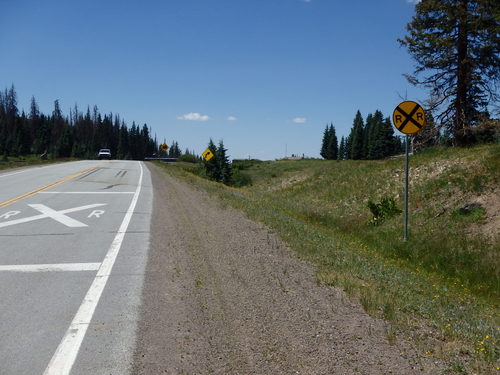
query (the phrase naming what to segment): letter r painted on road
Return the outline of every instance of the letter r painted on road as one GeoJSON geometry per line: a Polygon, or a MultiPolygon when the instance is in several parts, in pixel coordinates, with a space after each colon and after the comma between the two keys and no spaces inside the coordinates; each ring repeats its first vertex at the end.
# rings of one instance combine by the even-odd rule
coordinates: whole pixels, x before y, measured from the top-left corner
{"type": "Polygon", "coordinates": [[[0,214],[0,219],[8,219],[12,216],[14,216],[20,213],[22,211],[9,211],[5,213],[1,215],[0,214]]]}
{"type": "Polygon", "coordinates": [[[88,215],[88,219],[89,218],[93,217],[100,218],[100,216],[104,214],[106,212],[103,210],[94,210],[88,215]]]}

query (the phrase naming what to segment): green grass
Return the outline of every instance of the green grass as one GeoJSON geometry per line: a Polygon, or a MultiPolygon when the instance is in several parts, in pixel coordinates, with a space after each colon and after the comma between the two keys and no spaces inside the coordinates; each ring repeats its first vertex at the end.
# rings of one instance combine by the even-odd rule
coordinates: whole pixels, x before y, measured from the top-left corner
{"type": "Polygon", "coordinates": [[[43,160],[37,155],[29,155],[27,156],[22,156],[16,157],[10,156],[6,158],[6,160],[0,157],[0,170],[3,170],[27,166],[47,164],[74,160],[78,159],[63,158],[57,159],[43,160]]]}
{"type": "MultiPolygon", "coordinates": [[[[478,230],[486,220],[486,210],[479,208],[466,215],[459,213],[459,207],[481,195],[497,193],[500,185],[500,145],[489,145],[468,149],[434,148],[410,158],[410,237],[408,242],[403,241],[402,215],[389,216],[379,225],[368,224],[372,218],[367,201],[379,202],[385,197],[394,196],[398,207],[402,209],[404,169],[403,158],[374,161],[337,161],[307,160],[254,163],[240,172],[251,176],[253,185],[238,189],[228,187],[198,178],[192,168],[187,174],[182,165],[168,166],[167,170],[218,196],[231,205],[246,212],[248,216],[269,226],[303,258],[317,265],[319,282],[341,287],[360,301],[368,313],[388,320],[403,333],[411,331],[422,352],[450,361],[450,373],[460,373],[462,367],[481,373],[495,373],[498,358],[499,288],[499,255],[498,233],[495,240],[478,230]],[[476,345],[490,337],[488,351],[476,345]]],[[[395,328],[391,328],[390,341],[395,343],[395,328]]]]}

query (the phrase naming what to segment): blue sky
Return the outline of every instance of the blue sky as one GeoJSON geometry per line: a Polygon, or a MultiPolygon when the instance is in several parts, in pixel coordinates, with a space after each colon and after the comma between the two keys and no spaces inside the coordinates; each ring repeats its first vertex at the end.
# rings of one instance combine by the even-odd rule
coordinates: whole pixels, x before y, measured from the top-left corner
{"type": "Polygon", "coordinates": [[[414,1],[402,0],[190,0],[136,1],[0,0],[0,90],[15,84],[20,108],[28,109],[31,96],[35,97],[43,113],[50,113],[57,98],[66,115],[75,103],[83,110],[96,104],[102,113],[118,113],[129,123],[148,124],[161,142],[176,140],[183,149],[188,148],[202,153],[211,137],[216,143],[222,138],[231,158],[274,159],[293,154],[319,157],[322,134],[326,124],[333,123],[340,137],[349,133],[357,109],[365,116],[379,109],[388,117],[402,97],[418,101],[425,98],[425,92],[408,84],[402,73],[412,73],[414,64],[407,52],[396,41],[405,34],[405,27],[414,14],[414,1]]]}

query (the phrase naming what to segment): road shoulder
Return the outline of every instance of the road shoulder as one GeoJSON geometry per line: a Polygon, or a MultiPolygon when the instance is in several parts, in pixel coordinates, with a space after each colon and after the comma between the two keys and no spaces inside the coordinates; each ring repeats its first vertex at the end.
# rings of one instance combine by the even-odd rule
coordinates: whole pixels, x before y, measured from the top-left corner
{"type": "Polygon", "coordinates": [[[384,321],[368,316],[358,304],[354,303],[339,289],[318,285],[314,267],[298,259],[286,245],[273,235],[269,229],[248,219],[241,213],[229,208],[222,208],[216,199],[169,175],[156,166],[149,164],[154,188],[154,204],[151,243],[143,293],[133,374],[203,374],[208,373],[231,374],[337,374],[413,374],[431,373],[426,363],[407,345],[390,345],[387,336],[388,327],[384,321]]]}

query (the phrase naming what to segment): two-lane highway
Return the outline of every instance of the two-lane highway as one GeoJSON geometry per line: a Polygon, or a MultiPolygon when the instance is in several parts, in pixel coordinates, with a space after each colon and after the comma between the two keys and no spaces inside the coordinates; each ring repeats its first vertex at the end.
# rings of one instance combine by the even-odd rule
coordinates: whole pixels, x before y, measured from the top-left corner
{"type": "Polygon", "coordinates": [[[5,172],[0,174],[0,374],[126,374],[132,361],[135,330],[149,242],[149,232],[152,207],[152,190],[149,172],[143,163],[130,161],[81,161],[5,172]]]}

